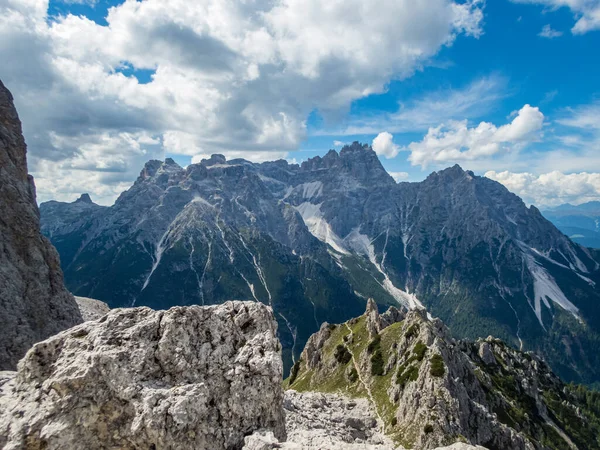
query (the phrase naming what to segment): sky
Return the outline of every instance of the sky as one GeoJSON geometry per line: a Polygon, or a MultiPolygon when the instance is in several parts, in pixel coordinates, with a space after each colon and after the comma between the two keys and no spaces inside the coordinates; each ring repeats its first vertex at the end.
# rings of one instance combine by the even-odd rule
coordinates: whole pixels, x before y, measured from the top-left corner
{"type": "Polygon", "coordinates": [[[171,157],[184,166],[216,153],[258,162],[283,158],[298,163],[356,140],[371,144],[386,169],[398,181],[421,181],[431,172],[456,164],[502,183],[525,200],[542,208],[600,199],[600,0],[327,0],[206,0],[194,2],[187,0],[0,0],[0,79],[13,93],[28,146],[29,171],[35,176],[39,202],[50,200],[72,201],[87,191],[97,203],[110,204],[134,182],[146,161],[171,157]]]}

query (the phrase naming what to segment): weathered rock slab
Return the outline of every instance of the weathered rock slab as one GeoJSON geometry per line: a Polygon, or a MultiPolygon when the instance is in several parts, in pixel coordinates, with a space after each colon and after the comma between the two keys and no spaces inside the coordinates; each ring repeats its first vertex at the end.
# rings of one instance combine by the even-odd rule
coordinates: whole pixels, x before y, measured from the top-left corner
{"type": "Polygon", "coordinates": [[[107,314],[110,310],[109,306],[104,302],[98,300],[85,297],[81,297],[75,296],[75,299],[82,317],[84,321],[96,320],[102,317],[107,314]]]}
{"type": "Polygon", "coordinates": [[[276,336],[276,323],[271,309],[261,303],[236,301],[209,307],[178,307],[165,311],[155,311],[148,308],[116,309],[97,321],[86,322],[35,345],[20,363],[17,373],[3,372],[0,376],[0,447],[7,449],[48,449],[103,448],[136,449],[217,449],[241,448],[245,437],[258,429],[270,430],[277,439],[285,439],[283,408],[281,348],[276,336]]]}

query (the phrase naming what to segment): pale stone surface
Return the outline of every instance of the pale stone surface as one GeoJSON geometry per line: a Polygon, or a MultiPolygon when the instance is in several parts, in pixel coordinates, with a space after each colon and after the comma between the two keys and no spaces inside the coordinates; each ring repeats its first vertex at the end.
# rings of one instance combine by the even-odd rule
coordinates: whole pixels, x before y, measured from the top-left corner
{"type": "Polygon", "coordinates": [[[270,308],[258,302],[228,302],[222,305],[205,307],[195,306],[173,308],[167,311],[154,311],[148,308],[116,309],[97,321],[86,322],[35,345],[20,363],[18,373],[0,373],[0,446],[7,450],[32,449],[116,448],[125,449],[194,449],[241,448],[245,436],[259,429],[271,430],[278,439],[285,439],[283,408],[281,348],[276,336],[276,323],[270,308]]]}
{"type": "Polygon", "coordinates": [[[73,296],[66,290],[56,250],[40,232],[40,223],[33,178],[27,174],[26,147],[21,128],[21,124],[10,93],[0,81],[0,331],[0,369],[15,369],[18,361],[34,343],[81,322],[81,317],[73,296]]]}
{"type": "Polygon", "coordinates": [[[270,433],[262,430],[246,438],[244,450],[268,450],[278,448],[293,450],[339,449],[358,450],[394,450],[396,446],[386,437],[380,433],[376,415],[366,399],[350,399],[340,395],[316,393],[300,393],[289,389],[285,394],[284,404],[286,423],[287,440],[281,443],[270,433]]]}
{"type": "Polygon", "coordinates": [[[105,303],[99,300],[89,298],[85,297],[81,297],[75,296],[75,299],[79,308],[81,314],[84,321],[96,320],[102,317],[107,314],[110,310],[109,306],[105,303]]]}

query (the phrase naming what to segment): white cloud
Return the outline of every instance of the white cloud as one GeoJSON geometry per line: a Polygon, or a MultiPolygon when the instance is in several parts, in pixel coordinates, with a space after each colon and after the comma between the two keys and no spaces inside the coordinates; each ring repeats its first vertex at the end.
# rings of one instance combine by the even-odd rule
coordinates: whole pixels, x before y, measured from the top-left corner
{"type": "Polygon", "coordinates": [[[409,178],[409,174],[406,172],[388,172],[394,179],[397,182],[403,181],[409,178]]]}
{"type": "MultiPolygon", "coordinates": [[[[458,35],[480,36],[482,17],[482,0],[429,0],[424,2],[359,0],[323,3],[319,0],[258,0],[250,2],[162,0],[127,1],[110,9],[104,27],[86,18],[71,16],[47,18],[48,0],[3,0],[0,4],[0,60],[12,62],[2,67],[3,81],[12,92],[23,121],[34,176],[49,160],[70,163],[79,157],[75,143],[96,142],[98,136],[145,133],[162,139],[170,149],[187,155],[236,151],[284,153],[295,149],[306,136],[306,117],[315,109],[323,113],[346,110],[353,100],[385,90],[389,80],[407,78],[428,63],[443,46],[451,45],[458,35]],[[125,65],[133,70],[151,70],[150,82],[142,84],[134,77],[118,73],[125,65]],[[53,146],[55,141],[63,144],[61,148],[53,146]]],[[[125,142],[120,155],[130,174],[139,171],[136,149],[125,142]]],[[[72,189],[91,191],[104,189],[90,177],[90,183],[72,189]]],[[[56,178],[69,177],[71,173],[57,166],[56,178]]]]}
{"type": "Polygon", "coordinates": [[[600,133],[600,101],[589,104],[580,106],[576,108],[571,108],[566,111],[568,113],[563,117],[558,119],[557,122],[565,126],[598,132],[600,133]]]}
{"type": "Polygon", "coordinates": [[[538,36],[546,38],[551,39],[559,37],[563,35],[563,32],[556,30],[555,30],[550,26],[552,25],[546,24],[538,34],[538,36]]]}
{"type": "MultiPolygon", "coordinates": [[[[259,163],[284,159],[288,159],[288,152],[266,151],[224,151],[220,153],[228,160],[241,158],[252,162],[259,163]]],[[[195,164],[200,162],[204,159],[210,159],[211,154],[206,153],[197,154],[192,157],[192,163],[195,164]]]]}
{"type": "Polygon", "coordinates": [[[341,147],[345,145],[345,143],[343,141],[335,140],[333,142],[334,147],[341,147]]]}
{"type": "Polygon", "coordinates": [[[471,161],[484,158],[488,158],[501,152],[505,152],[538,139],[544,120],[544,116],[536,106],[524,105],[511,123],[499,127],[487,122],[481,122],[477,127],[469,128],[466,120],[458,122],[454,121],[434,128],[430,128],[427,134],[422,141],[409,144],[408,149],[411,153],[409,159],[413,165],[419,165],[426,168],[430,163],[447,164],[462,161],[471,161]]]}
{"type": "Polygon", "coordinates": [[[511,0],[515,3],[537,4],[552,9],[557,9],[562,7],[566,7],[570,9],[577,20],[571,31],[575,34],[582,34],[591,31],[600,29],[600,0],[511,0]]]}
{"type": "Polygon", "coordinates": [[[35,170],[35,182],[39,201],[54,199],[74,200],[82,191],[92,191],[94,201],[101,204],[110,204],[123,190],[127,189],[138,175],[145,162],[151,159],[164,159],[164,153],[159,139],[144,132],[136,133],[123,132],[114,134],[105,133],[92,136],[66,138],[54,134],[50,137],[54,146],[62,152],[71,154],[71,157],[58,161],[38,159],[35,170]]]}
{"type": "Polygon", "coordinates": [[[453,88],[445,88],[427,94],[413,101],[400,105],[398,110],[393,113],[372,117],[354,119],[351,123],[342,128],[323,130],[313,133],[317,135],[348,135],[377,134],[382,128],[394,133],[409,132],[424,130],[436,124],[465,117],[478,117],[490,111],[497,101],[507,96],[507,79],[495,74],[474,80],[469,84],[459,89],[453,88]]]}
{"type": "Polygon", "coordinates": [[[372,144],[372,148],[378,155],[382,155],[389,159],[396,157],[400,150],[400,146],[393,142],[393,135],[388,132],[381,132],[373,139],[372,144]]]}
{"type": "Polygon", "coordinates": [[[511,191],[522,197],[527,203],[534,204],[539,207],[551,207],[566,203],[573,203],[577,204],[600,199],[600,173],[589,173],[585,172],[569,174],[565,174],[558,171],[537,175],[528,172],[520,173],[514,173],[507,171],[501,172],[489,171],[484,175],[503,184],[511,191]]]}

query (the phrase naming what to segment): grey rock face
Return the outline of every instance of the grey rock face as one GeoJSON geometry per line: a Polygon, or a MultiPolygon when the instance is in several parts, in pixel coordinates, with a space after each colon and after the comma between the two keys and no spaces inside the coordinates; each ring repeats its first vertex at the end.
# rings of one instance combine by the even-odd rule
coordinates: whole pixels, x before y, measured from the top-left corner
{"type": "Polygon", "coordinates": [[[165,311],[137,308],[113,310],[99,320],[82,324],[35,345],[20,363],[18,373],[0,376],[0,446],[7,450],[16,449],[117,448],[128,449],[191,449],[242,448],[244,437],[259,429],[269,430],[279,439],[285,439],[280,345],[276,337],[276,326],[271,309],[257,302],[228,302],[222,305],[209,307],[178,307],[165,311]]]}
{"type": "Polygon", "coordinates": [[[82,319],[74,299],[65,287],[57,253],[48,240],[40,234],[39,212],[36,204],[33,178],[27,174],[26,149],[19,119],[10,93],[0,81],[0,331],[0,369],[14,369],[18,361],[34,343],[60,331],[80,323],[82,319]]]}
{"type": "Polygon", "coordinates": [[[478,354],[484,363],[490,366],[497,364],[492,348],[489,342],[480,342],[478,354]]]}
{"type": "Polygon", "coordinates": [[[78,306],[83,319],[85,321],[97,320],[106,315],[110,310],[107,304],[101,301],[84,297],[75,297],[78,306]]]}

